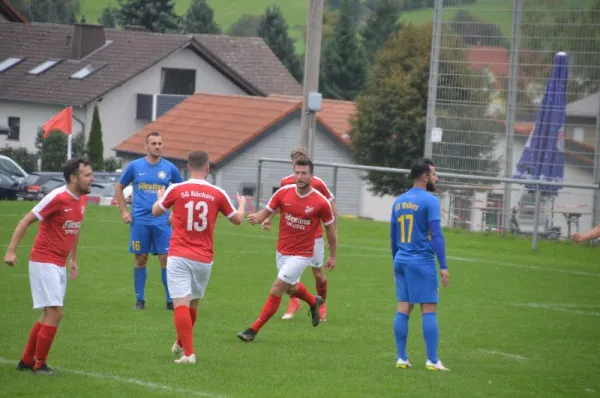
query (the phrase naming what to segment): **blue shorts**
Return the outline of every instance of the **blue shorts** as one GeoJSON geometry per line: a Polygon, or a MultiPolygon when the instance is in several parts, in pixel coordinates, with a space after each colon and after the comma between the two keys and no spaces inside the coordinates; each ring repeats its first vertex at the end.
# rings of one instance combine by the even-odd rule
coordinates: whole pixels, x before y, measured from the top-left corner
{"type": "Polygon", "coordinates": [[[408,302],[412,304],[433,303],[438,303],[439,297],[439,284],[436,266],[435,259],[429,260],[403,261],[395,260],[394,265],[395,277],[396,297],[398,302],[408,302]]]}
{"type": "Polygon", "coordinates": [[[141,254],[146,254],[150,253],[156,255],[160,255],[167,254],[169,247],[172,230],[170,225],[167,222],[156,225],[139,224],[133,221],[130,227],[130,240],[129,249],[130,253],[141,254]]]}

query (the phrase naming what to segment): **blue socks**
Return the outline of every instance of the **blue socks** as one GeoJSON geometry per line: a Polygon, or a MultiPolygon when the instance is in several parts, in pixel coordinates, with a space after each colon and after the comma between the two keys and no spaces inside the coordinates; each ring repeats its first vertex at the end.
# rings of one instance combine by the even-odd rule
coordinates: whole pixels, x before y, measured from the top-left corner
{"type": "Polygon", "coordinates": [[[167,280],[167,272],[166,268],[161,268],[161,273],[162,281],[165,289],[166,299],[167,297],[167,302],[170,303],[172,302],[168,289],[167,280]]]}
{"type": "Polygon", "coordinates": [[[422,314],[423,337],[425,342],[427,355],[427,359],[434,363],[438,362],[437,350],[438,346],[439,335],[436,314],[435,312],[431,312],[422,314]]]}
{"type": "Polygon", "coordinates": [[[145,266],[142,268],[134,267],[134,287],[137,300],[145,300],[145,287],[147,274],[145,266]]]}
{"type": "Polygon", "coordinates": [[[397,359],[407,360],[406,348],[407,346],[408,328],[409,316],[401,312],[397,312],[394,319],[393,326],[396,345],[397,351],[397,359]]]}

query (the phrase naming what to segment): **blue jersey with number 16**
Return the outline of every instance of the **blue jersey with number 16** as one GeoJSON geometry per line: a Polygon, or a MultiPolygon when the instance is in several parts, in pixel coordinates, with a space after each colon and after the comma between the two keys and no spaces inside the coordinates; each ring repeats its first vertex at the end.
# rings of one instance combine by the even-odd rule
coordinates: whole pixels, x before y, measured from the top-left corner
{"type": "Polygon", "coordinates": [[[182,182],[182,177],[174,164],[162,158],[157,164],[150,164],[145,157],[131,162],[126,168],[119,182],[125,187],[131,183],[133,187],[132,218],[134,223],[142,225],[158,225],[162,223],[166,223],[168,219],[168,213],[158,217],[152,217],[152,207],[157,198],[157,192],[162,187],[166,188],[172,183],[178,183],[182,182]]]}
{"type": "Polygon", "coordinates": [[[439,200],[432,194],[421,188],[414,187],[396,199],[393,206],[391,220],[391,237],[393,250],[396,249],[395,256],[395,260],[403,261],[410,260],[426,260],[435,258],[435,254],[431,244],[431,234],[429,230],[429,223],[433,221],[440,220],[440,209],[439,200]]]}

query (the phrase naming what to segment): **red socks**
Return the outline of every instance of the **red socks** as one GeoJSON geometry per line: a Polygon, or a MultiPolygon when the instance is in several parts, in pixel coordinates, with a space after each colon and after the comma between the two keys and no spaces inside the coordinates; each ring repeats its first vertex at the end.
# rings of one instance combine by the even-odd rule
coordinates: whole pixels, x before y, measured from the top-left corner
{"type": "Polygon", "coordinates": [[[307,303],[311,306],[315,305],[316,303],[316,297],[309,292],[306,288],[306,287],[303,283],[299,282],[297,285],[297,291],[293,296],[299,298],[307,303]]]}
{"type": "Polygon", "coordinates": [[[36,351],[36,347],[37,339],[39,332],[42,326],[42,325],[38,320],[33,326],[30,332],[29,338],[21,359],[25,364],[29,366],[34,364],[35,360],[34,356],[36,351]]]}
{"type": "MultiPolygon", "coordinates": [[[[197,318],[197,308],[194,308],[190,307],[189,310],[190,315],[192,324],[192,330],[194,326],[197,318]]],[[[182,344],[179,338],[177,338],[177,342],[176,340],[177,345],[182,346],[182,344]]]]}
{"type": "Polygon", "coordinates": [[[316,283],[316,289],[317,293],[324,301],[326,300],[327,292],[327,280],[326,280],[322,283],[316,283]]]}
{"type": "Polygon", "coordinates": [[[190,308],[184,305],[181,305],[174,308],[174,322],[177,333],[178,338],[178,342],[180,342],[182,347],[183,347],[184,355],[189,356],[194,353],[193,346],[193,335],[192,328],[193,326],[191,313],[190,308]]]}
{"type": "Polygon", "coordinates": [[[251,329],[257,333],[269,320],[277,311],[281,303],[282,297],[278,297],[270,294],[259,316],[255,322],[251,325],[251,329]]]}
{"type": "Polygon", "coordinates": [[[34,369],[38,369],[42,367],[46,362],[47,357],[49,353],[52,343],[57,331],[57,327],[53,326],[42,324],[37,335],[37,338],[35,346],[35,362],[34,369]]]}

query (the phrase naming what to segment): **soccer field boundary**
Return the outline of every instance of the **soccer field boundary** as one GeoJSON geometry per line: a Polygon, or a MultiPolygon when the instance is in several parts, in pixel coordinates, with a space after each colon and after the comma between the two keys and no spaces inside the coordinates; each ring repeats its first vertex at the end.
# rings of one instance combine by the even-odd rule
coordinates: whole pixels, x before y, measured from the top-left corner
{"type": "Polygon", "coordinates": [[[573,314],[578,315],[592,316],[596,317],[600,317],[600,312],[590,311],[584,311],[573,308],[565,308],[561,306],[558,306],[550,304],[546,304],[530,302],[528,303],[512,303],[513,306],[524,308],[544,309],[573,314]]]}
{"type": "MultiPolygon", "coordinates": [[[[111,375],[95,372],[88,372],[79,370],[69,369],[61,367],[53,367],[57,372],[70,374],[104,380],[108,380],[120,383],[131,384],[143,387],[152,390],[160,390],[175,394],[184,394],[212,398],[227,398],[227,396],[214,394],[195,390],[183,389],[162,384],[116,375],[111,375]]],[[[14,365],[16,368],[17,361],[0,357],[0,365],[14,365]]]]}

